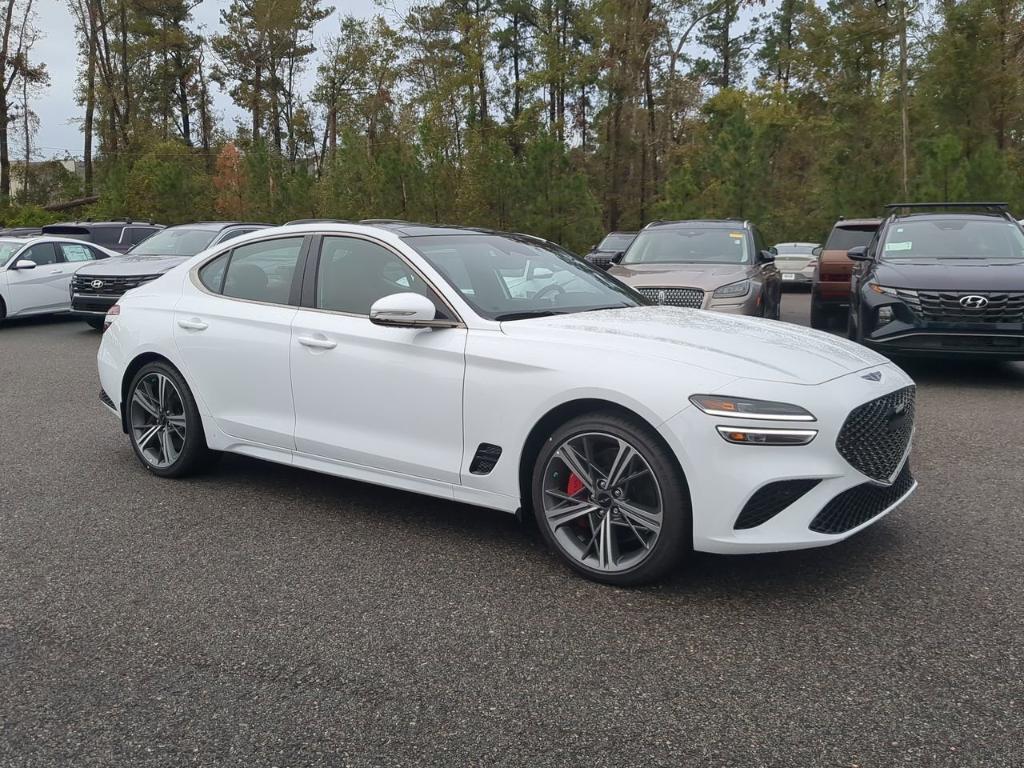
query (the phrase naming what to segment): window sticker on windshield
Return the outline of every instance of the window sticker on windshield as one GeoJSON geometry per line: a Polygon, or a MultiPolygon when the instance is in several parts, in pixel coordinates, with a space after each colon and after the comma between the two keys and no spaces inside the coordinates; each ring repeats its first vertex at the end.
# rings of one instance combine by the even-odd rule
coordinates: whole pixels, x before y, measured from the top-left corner
{"type": "Polygon", "coordinates": [[[884,247],[885,252],[900,251],[907,251],[912,249],[912,241],[903,241],[901,242],[887,242],[884,247]]]}
{"type": "Polygon", "coordinates": [[[743,238],[743,233],[737,232],[730,232],[729,235],[732,238],[743,238]]]}

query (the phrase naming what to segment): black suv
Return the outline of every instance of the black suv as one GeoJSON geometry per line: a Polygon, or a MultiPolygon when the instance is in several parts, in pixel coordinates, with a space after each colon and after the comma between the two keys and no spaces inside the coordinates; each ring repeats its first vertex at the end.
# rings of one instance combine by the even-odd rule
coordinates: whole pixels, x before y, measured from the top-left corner
{"type": "Polygon", "coordinates": [[[958,204],[894,204],[869,244],[848,250],[848,256],[856,263],[852,277],[848,337],[885,354],[941,356],[952,355],[993,357],[1024,361],[1024,230],[1001,203],[962,203],[958,204]]]}
{"type": "Polygon", "coordinates": [[[624,252],[635,239],[637,232],[633,231],[615,231],[609,233],[585,255],[584,259],[593,265],[603,269],[608,269],[613,262],[614,257],[624,252]]]}
{"type": "Polygon", "coordinates": [[[97,329],[103,329],[106,313],[126,291],[155,279],[203,250],[228,240],[272,225],[260,223],[230,222],[200,222],[166,228],[141,243],[126,254],[77,271],[71,283],[71,312],[84,318],[87,323],[97,329]]]}
{"type": "Polygon", "coordinates": [[[42,234],[66,237],[91,242],[113,251],[123,253],[140,243],[156,232],[160,231],[164,226],[150,221],[136,222],[129,219],[117,221],[94,222],[80,221],[46,225],[41,228],[42,234]]]}

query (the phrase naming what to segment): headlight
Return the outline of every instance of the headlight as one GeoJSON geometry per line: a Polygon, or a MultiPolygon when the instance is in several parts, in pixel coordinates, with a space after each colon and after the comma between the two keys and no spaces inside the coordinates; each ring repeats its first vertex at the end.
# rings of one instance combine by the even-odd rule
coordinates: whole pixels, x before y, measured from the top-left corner
{"type": "Polygon", "coordinates": [[[736,298],[744,296],[749,292],[750,286],[750,279],[745,279],[740,281],[717,288],[713,294],[713,298],[736,298]]]}
{"type": "Polygon", "coordinates": [[[689,398],[690,402],[703,412],[710,415],[740,418],[786,421],[816,421],[815,417],[805,409],[796,405],[778,402],[713,395],[694,395],[689,398]]]}
{"type": "Polygon", "coordinates": [[[868,286],[872,291],[876,293],[894,297],[898,296],[897,289],[877,284],[872,282],[868,286]]]}

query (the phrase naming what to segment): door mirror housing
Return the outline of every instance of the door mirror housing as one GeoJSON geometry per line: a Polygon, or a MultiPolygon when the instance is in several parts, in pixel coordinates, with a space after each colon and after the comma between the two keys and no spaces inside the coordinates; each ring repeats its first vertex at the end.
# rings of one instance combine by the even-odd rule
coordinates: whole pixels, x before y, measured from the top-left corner
{"type": "Polygon", "coordinates": [[[449,327],[455,325],[449,321],[435,321],[436,310],[432,301],[421,294],[410,292],[402,292],[383,297],[372,304],[369,315],[370,320],[373,324],[400,327],[449,327]]]}
{"type": "Polygon", "coordinates": [[[35,269],[37,265],[34,261],[27,259],[19,259],[13,266],[14,269],[19,270],[24,270],[35,269]]]}
{"type": "Polygon", "coordinates": [[[773,253],[774,248],[772,249],[762,250],[760,253],[760,261],[763,263],[773,263],[775,260],[775,253],[773,253]]]}
{"type": "Polygon", "coordinates": [[[610,260],[610,264],[620,264],[624,255],[625,251],[620,251],[613,254],[610,260]]]}
{"type": "Polygon", "coordinates": [[[847,256],[850,260],[857,261],[868,261],[871,259],[867,254],[866,246],[858,246],[847,250],[847,256]]]}
{"type": "Polygon", "coordinates": [[[823,251],[823,248],[820,244],[812,249],[812,255],[816,257],[820,257],[820,256],[823,251]]]}

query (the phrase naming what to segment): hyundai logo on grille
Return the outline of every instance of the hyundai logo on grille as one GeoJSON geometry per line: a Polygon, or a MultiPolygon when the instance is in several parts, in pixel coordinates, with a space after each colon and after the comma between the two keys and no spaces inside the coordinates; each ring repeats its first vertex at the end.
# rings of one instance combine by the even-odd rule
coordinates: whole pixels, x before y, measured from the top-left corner
{"type": "Polygon", "coordinates": [[[89,284],[93,289],[97,289],[102,288],[104,284],[102,280],[94,280],[89,284]]]}
{"type": "Polygon", "coordinates": [[[869,373],[862,376],[862,378],[873,382],[877,382],[881,381],[882,377],[882,373],[879,371],[874,371],[869,373]]]}
{"type": "Polygon", "coordinates": [[[986,297],[978,295],[968,295],[963,297],[959,300],[959,304],[965,308],[976,309],[982,309],[989,305],[989,301],[986,297]]]}

